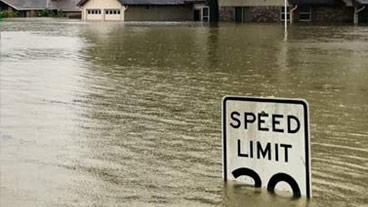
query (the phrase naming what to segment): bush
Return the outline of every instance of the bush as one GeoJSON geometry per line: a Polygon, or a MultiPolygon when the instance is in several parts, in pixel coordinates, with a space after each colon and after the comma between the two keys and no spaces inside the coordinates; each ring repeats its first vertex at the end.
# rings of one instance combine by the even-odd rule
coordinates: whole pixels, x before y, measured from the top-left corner
{"type": "Polygon", "coordinates": [[[19,17],[24,16],[27,14],[31,16],[42,17],[63,17],[64,15],[63,11],[49,10],[44,9],[46,10],[30,11],[28,12],[30,13],[21,13],[17,11],[13,10],[0,10],[0,19],[3,18],[19,17]]]}
{"type": "Polygon", "coordinates": [[[48,17],[49,15],[49,14],[48,10],[44,10],[40,11],[37,11],[36,16],[39,17],[48,17]]]}
{"type": "Polygon", "coordinates": [[[17,17],[19,16],[19,12],[18,11],[14,11],[4,10],[2,11],[0,11],[0,18],[6,18],[17,17]]]}
{"type": "Polygon", "coordinates": [[[55,17],[65,17],[66,16],[63,11],[57,11],[55,15],[55,17]]]}

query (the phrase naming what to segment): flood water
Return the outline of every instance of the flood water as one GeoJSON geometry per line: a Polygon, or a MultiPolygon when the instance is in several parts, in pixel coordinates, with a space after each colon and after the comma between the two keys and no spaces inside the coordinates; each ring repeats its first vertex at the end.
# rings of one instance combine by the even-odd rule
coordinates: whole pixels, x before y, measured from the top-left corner
{"type": "Polygon", "coordinates": [[[368,27],[294,25],[289,30],[288,41],[284,41],[282,24],[238,24],[222,23],[217,26],[189,23],[87,23],[74,20],[42,19],[8,19],[1,22],[0,63],[0,169],[1,176],[0,206],[260,206],[368,206],[368,27]],[[232,183],[225,184],[222,179],[221,118],[221,100],[224,95],[303,98],[309,102],[311,121],[312,186],[313,197],[310,201],[273,195],[266,191],[232,183]]]}

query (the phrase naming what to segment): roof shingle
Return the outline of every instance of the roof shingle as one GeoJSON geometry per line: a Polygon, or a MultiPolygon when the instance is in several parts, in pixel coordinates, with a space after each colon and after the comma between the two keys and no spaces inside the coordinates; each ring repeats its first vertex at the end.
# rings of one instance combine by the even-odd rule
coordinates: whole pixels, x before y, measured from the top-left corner
{"type": "Polygon", "coordinates": [[[65,11],[79,11],[79,9],[77,6],[77,2],[80,0],[60,0],[56,1],[52,0],[0,0],[2,2],[17,10],[36,10],[53,9],[65,11]]]}
{"type": "Polygon", "coordinates": [[[338,3],[336,0],[289,0],[290,5],[291,4],[304,5],[334,5],[338,3]]]}
{"type": "Polygon", "coordinates": [[[47,0],[0,0],[4,3],[12,7],[13,7],[18,10],[36,9],[46,9],[47,7],[47,0]]]}
{"type": "Polygon", "coordinates": [[[368,0],[356,0],[361,4],[368,4],[368,0]]]}
{"type": "MultiPolygon", "coordinates": [[[[206,0],[117,0],[123,5],[180,5],[193,3],[198,2],[203,2],[206,0]]],[[[76,5],[80,6],[84,6],[83,5],[88,2],[88,0],[80,0],[78,4],[76,5]]]]}

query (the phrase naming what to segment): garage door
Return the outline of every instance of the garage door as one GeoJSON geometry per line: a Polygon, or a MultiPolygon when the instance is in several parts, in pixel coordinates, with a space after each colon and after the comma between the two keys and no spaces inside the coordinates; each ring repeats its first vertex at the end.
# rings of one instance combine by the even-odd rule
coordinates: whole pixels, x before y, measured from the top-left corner
{"type": "Polygon", "coordinates": [[[103,14],[101,9],[87,9],[86,19],[89,20],[103,20],[103,14]]]}
{"type": "Polygon", "coordinates": [[[120,21],[122,19],[121,16],[121,10],[119,9],[106,9],[104,10],[105,14],[105,20],[110,21],[120,21]]]}

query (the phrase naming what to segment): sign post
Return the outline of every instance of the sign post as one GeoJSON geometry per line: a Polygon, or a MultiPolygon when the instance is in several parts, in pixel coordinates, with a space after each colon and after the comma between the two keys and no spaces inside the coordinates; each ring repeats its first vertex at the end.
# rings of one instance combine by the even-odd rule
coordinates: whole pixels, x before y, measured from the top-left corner
{"type": "Polygon", "coordinates": [[[294,197],[306,196],[308,198],[312,196],[311,191],[310,150],[309,125],[309,111],[307,101],[298,99],[285,99],[265,98],[247,97],[227,96],[223,98],[222,111],[223,154],[223,176],[225,181],[233,180],[253,185],[256,187],[264,187],[271,191],[292,191],[294,197]]]}
{"type": "Polygon", "coordinates": [[[287,15],[288,11],[288,4],[287,0],[284,0],[284,39],[286,42],[287,38],[287,34],[288,36],[287,31],[288,33],[287,29],[288,13],[287,15]]]}

